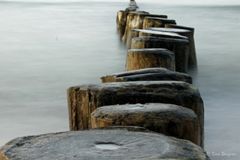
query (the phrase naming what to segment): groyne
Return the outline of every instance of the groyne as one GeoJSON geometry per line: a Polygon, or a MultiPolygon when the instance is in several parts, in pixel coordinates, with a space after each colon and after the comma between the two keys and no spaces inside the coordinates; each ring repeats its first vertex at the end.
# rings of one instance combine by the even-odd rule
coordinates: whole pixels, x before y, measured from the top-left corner
{"type": "Polygon", "coordinates": [[[117,28],[120,40],[126,45],[127,51],[125,72],[117,73],[110,73],[110,75],[103,75],[101,84],[86,84],[70,87],[67,92],[69,116],[69,125],[71,131],[60,133],[56,133],[18,138],[8,143],[0,149],[0,160],[10,160],[55,159],[67,159],[71,160],[84,159],[115,159],[117,160],[124,159],[128,160],[133,159],[155,160],[168,159],[181,160],[179,159],[204,160],[210,160],[204,149],[204,104],[198,89],[193,85],[191,76],[187,74],[189,69],[197,67],[197,62],[194,38],[194,28],[178,25],[175,19],[169,19],[167,15],[158,15],[143,11],[136,11],[122,10],[117,13],[117,28]]]}
{"type": "Polygon", "coordinates": [[[105,128],[111,126],[135,126],[147,128],[148,130],[153,131],[181,139],[186,139],[204,148],[204,104],[197,88],[193,85],[191,76],[187,74],[188,70],[197,67],[197,62],[194,38],[194,28],[177,25],[176,21],[172,19],[168,19],[166,15],[152,15],[148,12],[142,11],[119,11],[117,14],[117,28],[120,40],[125,44],[127,49],[126,66],[125,71],[121,73],[115,73],[101,77],[103,84],[94,84],[75,86],[68,89],[68,97],[70,121],[70,130],[81,130],[97,128],[105,128]],[[177,107],[184,108],[189,110],[185,112],[181,112],[172,105],[177,105],[177,107]],[[185,120],[192,124],[185,125],[185,120]],[[191,111],[196,115],[185,113],[191,111]],[[170,115],[166,118],[166,112],[170,115]],[[152,111],[149,106],[154,107],[152,111]],[[182,114],[177,116],[176,112],[182,114]],[[185,132],[187,129],[190,133],[185,132]]]}

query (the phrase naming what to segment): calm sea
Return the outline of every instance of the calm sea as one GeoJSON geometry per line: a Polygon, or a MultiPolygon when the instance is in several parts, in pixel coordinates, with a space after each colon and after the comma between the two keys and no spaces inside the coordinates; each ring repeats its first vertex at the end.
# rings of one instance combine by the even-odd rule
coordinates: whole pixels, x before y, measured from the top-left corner
{"type": "MultiPolygon", "coordinates": [[[[52,3],[5,1],[1,0],[0,5],[0,103],[0,146],[15,137],[52,132],[64,131],[68,130],[68,117],[66,97],[66,90],[69,86],[88,83],[100,83],[99,76],[124,70],[126,51],[118,39],[115,26],[115,17],[117,10],[125,8],[126,4],[114,2],[92,2],[52,3]]],[[[139,6],[143,9],[157,14],[167,14],[171,18],[176,19],[180,25],[192,26],[196,28],[196,42],[199,67],[197,73],[193,73],[195,83],[199,88],[204,99],[206,123],[205,130],[205,148],[214,160],[235,160],[240,159],[240,130],[239,126],[240,120],[240,62],[240,6],[163,6],[159,4],[151,4],[143,3],[139,6]]]]}

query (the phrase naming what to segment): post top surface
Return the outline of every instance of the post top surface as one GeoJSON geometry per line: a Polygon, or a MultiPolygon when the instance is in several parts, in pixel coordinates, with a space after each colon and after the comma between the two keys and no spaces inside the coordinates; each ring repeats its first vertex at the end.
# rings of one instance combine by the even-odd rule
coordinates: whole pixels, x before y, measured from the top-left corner
{"type": "Polygon", "coordinates": [[[56,133],[18,138],[10,142],[2,148],[0,150],[0,159],[5,160],[34,160],[32,159],[45,160],[52,159],[63,160],[67,159],[72,160],[86,159],[97,160],[104,160],[109,159],[124,160],[135,159],[144,160],[150,156],[154,159],[169,158],[169,157],[175,159],[176,157],[180,159],[182,158],[199,159],[197,158],[205,159],[206,155],[201,148],[195,145],[190,142],[165,136],[163,135],[149,132],[129,131],[125,129],[106,129],[102,130],[95,130],[71,132],[56,133]]]}

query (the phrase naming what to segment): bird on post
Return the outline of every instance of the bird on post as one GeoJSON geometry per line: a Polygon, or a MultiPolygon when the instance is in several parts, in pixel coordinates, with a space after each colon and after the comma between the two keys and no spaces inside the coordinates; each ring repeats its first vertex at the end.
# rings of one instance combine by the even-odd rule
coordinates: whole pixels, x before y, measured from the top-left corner
{"type": "Polygon", "coordinates": [[[130,0],[130,2],[128,8],[126,8],[126,11],[135,11],[139,8],[136,2],[134,1],[136,0],[130,0]]]}

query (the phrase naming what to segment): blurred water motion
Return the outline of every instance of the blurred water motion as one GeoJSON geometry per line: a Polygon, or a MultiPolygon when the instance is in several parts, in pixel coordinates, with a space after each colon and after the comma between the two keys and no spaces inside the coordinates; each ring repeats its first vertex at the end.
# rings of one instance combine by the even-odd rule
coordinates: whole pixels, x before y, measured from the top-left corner
{"type": "MultiPolygon", "coordinates": [[[[21,136],[68,130],[68,119],[66,95],[66,90],[69,86],[87,83],[99,83],[99,76],[124,70],[126,50],[119,41],[115,26],[115,17],[117,10],[124,8],[126,4],[122,3],[100,2],[52,3],[25,3],[0,1],[0,58],[0,110],[0,144],[3,144],[13,138],[21,136]]],[[[219,160],[224,159],[235,160],[240,158],[240,140],[239,136],[240,132],[238,125],[240,121],[240,100],[239,96],[240,90],[240,77],[239,70],[240,48],[239,44],[240,36],[240,10],[239,6],[220,7],[168,6],[140,3],[139,6],[143,9],[158,14],[167,14],[171,18],[176,19],[179,24],[196,27],[196,41],[199,69],[195,76],[195,84],[199,87],[205,103],[206,118],[205,139],[205,147],[212,159],[219,160]]]]}

